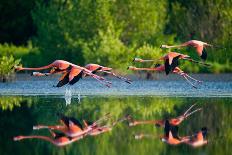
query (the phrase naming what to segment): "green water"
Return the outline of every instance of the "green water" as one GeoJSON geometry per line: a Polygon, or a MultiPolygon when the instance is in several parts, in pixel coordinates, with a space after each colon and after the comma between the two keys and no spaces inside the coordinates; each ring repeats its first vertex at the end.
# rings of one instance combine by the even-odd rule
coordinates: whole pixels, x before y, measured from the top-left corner
{"type": "Polygon", "coordinates": [[[64,98],[52,97],[34,97],[6,96],[0,98],[0,155],[22,154],[23,155],[28,154],[39,155],[44,154],[55,155],[60,154],[101,155],[116,155],[120,154],[131,155],[155,154],[160,155],[171,154],[173,155],[190,154],[194,155],[201,154],[217,155],[222,154],[226,155],[231,153],[232,137],[232,100],[229,98],[177,98],[140,96],[120,97],[82,97],[80,104],[76,98],[72,99],[72,103],[66,106],[64,98]],[[193,115],[179,126],[180,135],[189,135],[197,131],[202,127],[207,126],[209,130],[209,134],[207,138],[210,141],[208,145],[195,149],[183,144],[178,146],[170,146],[160,141],[160,139],[154,137],[162,135],[163,131],[162,128],[157,128],[152,125],[143,125],[129,128],[126,122],[121,123],[114,127],[112,131],[107,133],[102,134],[95,137],[86,137],[65,147],[60,148],[53,145],[51,143],[36,139],[19,141],[15,142],[12,138],[18,135],[44,135],[48,136],[49,132],[46,130],[32,131],[32,125],[41,124],[51,125],[58,124],[57,112],[61,112],[69,116],[91,120],[95,120],[108,112],[113,116],[107,123],[111,123],[112,121],[121,117],[126,114],[130,114],[136,119],[146,120],[153,119],[153,120],[174,117],[182,113],[190,106],[196,102],[196,108],[201,106],[204,110],[193,115]],[[133,135],[139,133],[153,134],[154,138],[145,138],[140,140],[136,140],[133,135]]]}

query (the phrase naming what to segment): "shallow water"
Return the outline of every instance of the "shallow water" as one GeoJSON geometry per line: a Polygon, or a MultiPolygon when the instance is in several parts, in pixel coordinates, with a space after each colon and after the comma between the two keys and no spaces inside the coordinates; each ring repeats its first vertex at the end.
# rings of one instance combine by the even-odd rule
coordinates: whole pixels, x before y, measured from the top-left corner
{"type": "Polygon", "coordinates": [[[229,98],[189,98],[137,96],[130,96],[98,97],[94,96],[82,97],[79,104],[77,98],[72,98],[72,103],[66,106],[65,99],[57,96],[32,97],[12,96],[4,96],[0,97],[1,102],[0,119],[0,155],[21,154],[79,154],[83,155],[90,154],[97,154],[101,155],[114,154],[123,154],[132,155],[153,154],[161,155],[168,154],[207,154],[214,155],[231,153],[232,137],[232,127],[231,123],[232,115],[232,100],[229,98]],[[199,130],[206,125],[209,130],[208,138],[209,144],[205,146],[195,149],[185,145],[174,146],[170,146],[160,141],[159,136],[163,134],[163,130],[152,125],[143,125],[129,128],[126,122],[121,123],[114,127],[111,132],[101,134],[95,137],[86,137],[63,148],[59,148],[45,141],[35,139],[31,140],[26,140],[14,142],[12,138],[18,135],[50,135],[46,129],[33,131],[32,128],[33,125],[42,124],[51,125],[58,124],[58,118],[56,113],[60,112],[80,119],[95,120],[107,113],[110,112],[112,116],[110,120],[104,123],[110,123],[126,114],[131,114],[136,119],[147,120],[152,119],[154,120],[173,117],[180,115],[189,107],[196,102],[196,108],[202,107],[203,111],[194,114],[179,126],[180,135],[190,135],[199,130]],[[133,136],[139,133],[153,134],[154,137],[137,140],[133,136]]]}
{"type": "Polygon", "coordinates": [[[192,88],[185,80],[178,76],[174,75],[166,76],[162,74],[156,74],[156,80],[148,80],[133,78],[133,83],[129,84],[117,79],[108,78],[112,83],[112,87],[108,88],[101,84],[97,81],[89,78],[85,78],[72,86],[65,86],[61,88],[52,87],[57,84],[58,77],[32,77],[29,75],[20,75],[15,82],[7,83],[0,83],[0,95],[21,95],[25,96],[50,95],[57,95],[64,96],[65,93],[67,93],[67,89],[71,89],[72,93],[72,96],[84,95],[91,96],[106,96],[104,95],[113,96],[125,96],[132,95],[145,96],[150,95],[154,96],[158,96],[191,97],[232,97],[232,74],[217,75],[197,74],[192,76],[200,80],[204,81],[202,85],[197,85],[198,89],[192,88]]]}
{"type": "Polygon", "coordinates": [[[232,118],[232,75],[192,75],[206,82],[197,89],[191,88],[184,80],[174,76],[167,76],[159,75],[158,79],[154,80],[142,80],[134,78],[131,85],[115,79],[109,79],[114,83],[112,88],[106,88],[94,80],[88,79],[82,80],[72,87],[55,88],[51,87],[57,83],[57,78],[32,78],[27,75],[23,75],[18,77],[16,81],[9,83],[0,83],[0,155],[23,154],[21,155],[30,154],[78,154],[82,155],[91,154],[98,155],[119,154],[136,155],[151,154],[164,155],[174,154],[178,155],[185,154],[200,155],[205,154],[214,155],[231,153],[232,137],[232,126],[231,122],[232,118]],[[179,126],[180,136],[190,135],[198,131],[205,126],[210,130],[207,138],[209,141],[208,145],[195,149],[186,145],[170,146],[162,142],[158,137],[163,134],[163,129],[155,127],[152,125],[143,125],[129,128],[126,122],[121,123],[114,127],[112,131],[93,137],[88,136],[63,148],[59,148],[47,142],[38,139],[18,141],[13,141],[13,136],[24,135],[43,135],[50,136],[47,130],[32,131],[32,126],[38,124],[53,125],[59,123],[57,113],[63,113],[66,115],[81,119],[94,121],[110,111],[112,118],[104,123],[109,124],[127,114],[132,115],[134,119],[143,120],[157,120],[179,116],[181,114],[194,103],[196,103],[196,108],[203,107],[202,111],[192,115],[179,126]],[[152,137],[136,140],[133,135],[141,133],[152,134],[152,137]]]}

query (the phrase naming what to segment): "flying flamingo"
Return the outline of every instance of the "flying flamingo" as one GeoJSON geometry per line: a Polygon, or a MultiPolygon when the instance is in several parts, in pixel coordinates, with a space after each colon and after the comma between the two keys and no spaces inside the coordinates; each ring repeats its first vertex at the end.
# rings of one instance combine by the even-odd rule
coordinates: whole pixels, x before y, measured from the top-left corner
{"type": "Polygon", "coordinates": [[[111,82],[105,80],[104,78],[94,74],[89,70],[85,68],[71,63],[63,60],[55,60],[54,62],[46,66],[35,68],[26,68],[17,66],[14,68],[18,71],[25,70],[32,70],[36,71],[41,70],[52,68],[49,73],[45,73],[45,74],[37,72],[32,75],[37,76],[41,76],[53,74],[61,73],[63,74],[58,83],[56,86],[58,87],[62,87],[64,85],[68,83],[68,84],[72,85],[74,84],[80,80],[84,74],[86,74],[92,77],[97,80],[101,83],[105,84],[108,87],[110,87],[111,82]]]}
{"type": "MultiPolygon", "coordinates": [[[[196,82],[201,83],[203,82],[201,81],[200,81],[192,77],[183,71],[178,67],[175,67],[175,68],[172,72],[181,76],[191,85],[192,85],[193,88],[198,88],[188,79],[190,79],[196,82]]],[[[139,70],[154,71],[165,71],[165,67],[164,65],[156,64],[156,67],[152,68],[138,68],[133,66],[129,66],[128,69],[131,70],[139,70]]]]}
{"type": "MultiPolygon", "coordinates": [[[[163,142],[164,142],[170,145],[178,145],[187,141],[189,141],[190,137],[189,136],[183,137],[179,137],[178,134],[178,126],[174,126],[170,125],[169,121],[167,120],[165,120],[164,131],[164,135],[160,136],[159,137],[162,141],[163,142]]],[[[155,138],[159,136],[155,136],[151,134],[147,134],[141,133],[136,135],[135,134],[135,139],[141,139],[145,137],[152,138],[150,137],[155,138]]]]}
{"type": "Polygon", "coordinates": [[[205,127],[203,127],[198,133],[192,136],[189,136],[193,138],[191,138],[187,141],[185,143],[193,147],[199,147],[207,144],[208,142],[206,139],[207,132],[207,128],[205,127]]]}
{"type": "MultiPolygon", "coordinates": [[[[164,61],[166,75],[167,75],[171,72],[179,65],[179,61],[178,60],[180,59],[185,60],[196,63],[207,66],[211,66],[210,65],[205,63],[194,60],[190,58],[190,56],[175,52],[168,52],[168,53],[157,60],[161,61],[160,60],[164,61]]],[[[144,60],[140,58],[134,58],[134,60],[132,61],[139,62],[148,62],[157,61],[155,60],[144,60]]]]}
{"type": "Polygon", "coordinates": [[[89,133],[90,132],[94,129],[98,127],[98,123],[102,121],[103,120],[107,119],[109,115],[109,113],[103,116],[103,117],[92,123],[90,124],[92,125],[87,125],[86,121],[84,120],[83,120],[85,127],[82,126],[79,120],[76,119],[72,117],[69,117],[62,115],[61,114],[60,123],[61,121],[62,125],[52,125],[54,126],[41,125],[33,126],[34,131],[35,130],[42,129],[48,129],[61,131],[61,132],[70,137],[74,137],[89,133]]]}
{"type": "Polygon", "coordinates": [[[196,40],[190,40],[190,41],[180,44],[182,45],[171,46],[165,45],[161,45],[160,48],[169,48],[167,49],[175,48],[179,48],[188,46],[193,47],[195,48],[197,53],[201,58],[201,59],[206,60],[207,58],[207,53],[205,49],[205,47],[213,47],[213,45],[209,44],[208,43],[196,40]]]}
{"type": "Polygon", "coordinates": [[[166,143],[170,145],[178,145],[187,141],[189,141],[189,137],[179,137],[178,134],[178,126],[172,126],[169,122],[169,120],[165,120],[165,122],[164,131],[165,135],[161,137],[161,140],[166,143]]]}
{"type": "Polygon", "coordinates": [[[60,147],[70,144],[83,138],[84,136],[84,134],[79,136],[73,137],[74,138],[65,136],[65,134],[61,133],[59,133],[49,130],[52,136],[52,137],[36,135],[26,136],[17,136],[12,139],[15,141],[19,141],[25,139],[41,139],[49,142],[59,147],[60,147]]]}
{"type": "Polygon", "coordinates": [[[128,83],[131,84],[131,80],[127,78],[114,74],[116,73],[111,72],[112,68],[106,67],[96,64],[88,64],[84,67],[87,69],[91,71],[92,71],[93,75],[94,74],[98,72],[101,72],[106,73],[113,76],[117,77],[119,79],[123,80],[128,83]]]}
{"type": "MultiPolygon", "coordinates": [[[[168,119],[170,125],[174,126],[178,126],[181,123],[191,115],[196,112],[201,110],[203,109],[199,108],[191,112],[189,111],[197,104],[193,104],[190,108],[186,110],[183,114],[175,118],[168,119]]],[[[165,125],[165,120],[150,120],[140,121],[132,120],[134,119],[130,116],[128,116],[129,126],[134,126],[142,124],[152,124],[157,126],[158,127],[164,127],[165,125]]]]}

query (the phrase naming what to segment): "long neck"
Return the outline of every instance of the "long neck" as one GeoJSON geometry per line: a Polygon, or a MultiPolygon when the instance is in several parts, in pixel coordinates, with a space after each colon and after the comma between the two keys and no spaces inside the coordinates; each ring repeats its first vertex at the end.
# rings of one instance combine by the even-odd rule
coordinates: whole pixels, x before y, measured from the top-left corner
{"type": "Polygon", "coordinates": [[[55,141],[48,137],[44,136],[37,136],[33,135],[35,136],[25,136],[21,139],[42,139],[46,141],[50,142],[55,145],[57,145],[57,143],[55,141]]]}
{"type": "Polygon", "coordinates": [[[34,126],[33,128],[38,129],[48,129],[57,130],[64,131],[65,127],[65,126],[58,125],[50,126],[40,125],[36,125],[38,126],[34,126]]]}
{"type": "Polygon", "coordinates": [[[142,121],[134,121],[134,124],[138,125],[139,124],[155,124],[157,122],[154,120],[146,120],[142,121]]]}
{"type": "Polygon", "coordinates": [[[22,68],[22,70],[42,70],[47,69],[53,67],[53,64],[49,64],[49,65],[35,68],[22,68]]]}
{"type": "Polygon", "coordinates": [[[166,48],[177,48],[185,46],[186,45],[182,44],[180,45],[176,45],[170,46],[166,46],[166,48]]]}
{"type": "Polygon", "coordinates": [[[142,70],[153,71],[157,71],[157,68],[136,68],[133,70],[142,70]]]}

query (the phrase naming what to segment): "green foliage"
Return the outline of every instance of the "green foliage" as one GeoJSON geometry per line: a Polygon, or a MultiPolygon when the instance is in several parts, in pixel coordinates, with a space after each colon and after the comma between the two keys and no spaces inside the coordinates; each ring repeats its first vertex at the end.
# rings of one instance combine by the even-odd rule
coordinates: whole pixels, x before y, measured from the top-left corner
{"type": "Polygon", "coordinates": [[[125,62],[126,64],[129,56],[129,54],[124,54],[129,52],[127,52],[127,47],[120,41],[119,37],[119,33],[114,31],[114,29],[110,28],[108,28],[106,32],[100,31],[99,30],[99,35],[94,38],[91,42],[87,43],[86,47],[84,51],[85,51],[84,55],[85,59],[91,62],[100,64],[104,65],[108,65],[111,67],[119,68],[124,66],[125,69],[125,62]]]}
{"type": "Polygon", "coordinates": [[[12,79],[12,78],[14,74],[14,66],[19,65],[20,59],[15,60],[13,56],[3,56],[1,57],[0,58],[0,81],[4,82],[8,80],[12,79]]]}
{"type": "MultiPolygon", "coordinates": [[[[21,58],[24,66],[38,66],[50,63],[56,59],[63,59],[79,65],[83,65],[89,63],[97,63],[123,70],[129,65],[134,56],[144,58],[151,58],[156,59],[161,55],[156,53],[164,53],[157,48],[162,44],[167,44],[172,45],[181,43],[193,39],[200,40],[224,47],[225,48],[207,48],[208,54],[208,62],[214,65],[211,69],[207,69],[188,63],[183,63],[182,68],[188,72],[231,72],[232,69],[228,68],[232,61],[232,34],[231,30],[232,24],[232,0],[198,0],[194,1],[172,0],[165,0],[161,1],[155,0],[74,0],[38,0],[31,2],[27,0],[14,3],[12,0],[5,2],[0,2],[0,7],[2,11],[2,16],[0,32],[1,36],[0,42],[24,43],[24,46],[17,46],[10,44],[4,44],[0,45],[0,55],[12,55],[17,58],[21,58]],[[12,20],[7,21],[9,11],[14,10],[16,6],[24,11],[12,11],[12,20]],[[27,46],[25,39],[34,34],[34,29],[37,33],[29,40],[27,46]],[[142,52],[151,50],[152,54],[142,52]],[[16,5],[20,2],[20,6],[16,5]]],[[[188,54],[195,59],[198,59],[196,52],[189,48],[185,48],[179,51],[188,54]]]]}

